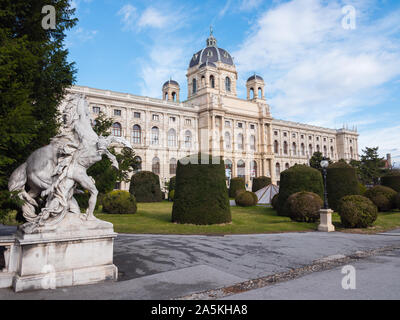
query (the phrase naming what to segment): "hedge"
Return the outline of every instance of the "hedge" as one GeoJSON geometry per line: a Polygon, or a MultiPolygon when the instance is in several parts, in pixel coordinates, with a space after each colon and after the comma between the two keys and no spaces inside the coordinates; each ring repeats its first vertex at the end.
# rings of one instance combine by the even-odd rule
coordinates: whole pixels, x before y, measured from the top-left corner
{"type": "Polygon", "coordinates": [[[381,185],[388,187],[398,192],[400,192],[400,172],[398,171],[393,171],[386,175],[381,178],[381,185]]]}
{"type": "Polygon", "coordinates": [[[252,192],[255,192],[271,184],[271,178],[264,176],[259,177],[253,178],[252,187],[252,192]]]}
{"type": "Polygon", "coordinates": [[[379,211],[389,211],[395,208],[395,198],[397,194],[393,189],[383,186],[379,185],[370,189],[365,193],[365,197],[369,198],[378,208],[379,211]]]}
{"type": "Polygon", "coordinates": [[[243,178],[235,177],[237,178],[232,178],[230,181],[229,193],[229,197],[234,198],[235,198],[238,190],[245,190],[245,181],[243,178]]]}
{"type": "Polygon", "coordinates": [[[357,177],[356,169],[344,162],[338,162],[330,165],[327,169],[327,187],[328,199],[329,207],[335,211],[337,211],[339,202],[342,197],[349,195],[360,195],[360,188],[359,183],[357,177]]]}
{"type": "Polygon", "coordinates": [[[395,198],[395,204],[397,209],[400,209],[400,193],[398,193],[395,198]]]}
{"type": "Polygon", "coordinates": [[[161,191],[160,186],[159,176],[149,171],[141,171],[132,176],[129,191],[136,198],[137,202],[158,202],[162,201],[162,196],[163,196],[161,191]]]}
{"type": "Polygon", "coordinates": [[[309,167],[305,165],[296,165],[282,172],[280,176],[280,184],[279,195],[277,203],[277,207],[278,215],[285,216],[290,216],[289,210],[286,204],[287,199],[293,194],[298,192],[305,191],[316,193],[318,195],[323,199],[323,193],[324,189],[323,184],[323,179],[321,174],[319,170],[309,167]]]}
{"type": "Polygon", "coordinates": [[[137,210],[137,206],[135,197],[126,191],[120,190],[115,190],[105,195],[102,201],[103,207],[103,212],[111,214],[134,214],[137,210]]]}
{"type": "Polygon", "coordinates": [[[323,202],[320,196],[314,193],[302,191],[291,195],[287,201],[287,205],[289,212],[290,218],[295,221],[300,222],[314,222],[318,220],[320,216],[320,210],[323,206],[323,202]]]}
{"type": "Polygon", "coordinates": [[[278,193],[274,195],[271,200],[271,205],[274,210],[277,210],[278,203],[279,193],[278,193]]]}
{"type": "Polygon", "coordinates": [[[338,212],[340,216],[342,225],[347,228],[365,228],[372,225],[377,218],[378,212],[377,208],[372,201],[367,198],[363,196],[357,195],[353,195],[351,196],[346,196],[341,199],[338,206],[338,212]]]}
{"type": "Polygon", "coordinates": [[[176,179],[176,185],[172,215],[172,221],[177,223],[203,225],[218,224],[231,222],[231,214],[227,186],[226,188],[225,166],[224,161],[219,158],[213,158],[208,155],[204,155],[197,154],[185,158],[178,161],[176,179]],[[200,159],[209,158],[209,164],[203,164],[200,159]]]}

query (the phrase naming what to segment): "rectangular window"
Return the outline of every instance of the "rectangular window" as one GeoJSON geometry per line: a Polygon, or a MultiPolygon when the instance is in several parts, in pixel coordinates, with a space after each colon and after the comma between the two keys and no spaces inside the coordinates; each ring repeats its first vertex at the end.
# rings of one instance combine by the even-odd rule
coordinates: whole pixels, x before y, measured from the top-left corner
{"type": "Polygon", "coordinates": [[[230,127],[230,121],[225,121],[225,127],[230,127]]]}
{"type": "Polygon", "coordinates": [[[253,124],[251,124],[250,127],[251,130],[254,130],[255,129],[255,125],[253,124]]]}
{"type": "Polygon", "coordinates": [[[278,131],[274,131],[274,135],[277,136],[278,136],[278,131]]]}
{"type": "Polygon", "coordinates": [[[174,117],[170,117],[169,120],[170,123],[175,123],[176,122],[176,118],[174,117]]]}
{"type": "Polygon", "coordinates": [[[287,133],[285,131],[284,133],[284,137],[287,137],[287,133]]]}
{"type": "Polygon", "coordinates": [[[159,121],[159,115],[155,114],[152,115],[152,120],[155,121],[159,121]]]}
{"type": "Polygon", "coordinates": [[[139,112],[134,112],[134,118],[136,118],[140,119],[141,117],[141,113],[139,112]]]}
{"type": "Polygon", "coordinates": [[[114,116],[121,116],[121,110],[117,109],[114,109],[114,116]]]}
{"type": "Polygon", "coordinates": [[[243,123],[239,122],[237,125],[238,128],[243,128],[243,123]]]}
{"type": "Polygon", "coordinates": [[[99,114],[100,112],[100,107],[95,106],[94,108],[93,106],[93,113],[95,114],[99,114]]]}
{"type": "Polygon", "coordinates": [[[185,125],[190,126],[191,124],[191,119],[185,119],[185,125]]]}

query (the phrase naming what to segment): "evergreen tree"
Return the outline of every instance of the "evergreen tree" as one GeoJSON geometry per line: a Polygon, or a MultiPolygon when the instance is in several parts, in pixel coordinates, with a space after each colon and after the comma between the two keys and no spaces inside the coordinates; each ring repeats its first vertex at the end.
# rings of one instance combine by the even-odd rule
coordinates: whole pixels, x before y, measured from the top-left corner
{"type": "MultiPolygon", "coordinates": [[[[57,108],[65,93],[66,88],[73,85],[75,72],[74,64],[67,61],[68,50],[64,48],[65,32],[76,24],[77,19],[73,18],[74,10],[70,8],[69,0],[1,0],[0,5],[0,170],[0,199],[7,199],[7,187],[8,179],[13,170],[26,160],[33,151],[49,143],[50,138],[56,134],[58,129],[58,115],[57,108]],[[46,5],[52,5],[55,9],[56,28],[45,30],[42,26],[42,20],[45,16],[41,9],[46,5]]],[[[0,208],[7,211],[7,201],[0,200],[0,208]]]]}
{"type": "Polygon", "coordinates": [[[355,161],[351,162],[352,165],[357,168],[358,173],[359,177],[364,184],[371,184],[375,185],[379,184],[379,180],[383,173],[384,162],[383,158],[379,157],[378,153],[379,147],[372,148],[366,147],[366,149],[362,151],[363,153],[359,162],[355,161]]]}
{"type": "MultiPolygon", "coordinates": [[[[323,154],[320,152],[315,152],[311,158],[310,159],[310,167],[317,169],[321,171],[322,169],[321,165],[320,164],[323,159],[324,159],[323,154]]],[[[334,163],[328,158],[324,158],[326,159],[329,161],[329,165],[330,164],[334,163]]]]}

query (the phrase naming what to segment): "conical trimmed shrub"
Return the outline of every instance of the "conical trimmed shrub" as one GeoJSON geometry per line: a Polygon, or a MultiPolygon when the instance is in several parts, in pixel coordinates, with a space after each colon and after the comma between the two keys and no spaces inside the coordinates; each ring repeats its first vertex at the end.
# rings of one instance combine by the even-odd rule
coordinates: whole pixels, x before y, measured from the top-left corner
{"type": "Polygon", "coordinates": [[[329,207],[337,212],[339,202],[342,197],[350,195],[360,195],[360,188],[357,176],[356,169],[344,162],[337,162],[329,166],[327,170],[327,185],[328,199],[329,207]]]}
{"type": "Polygon", "coordinates": [[[158,202],[162,201],[162,194],[160,186],[159,176],[149,171],[141,171],[132,176],[129,191],[136,199],[137,202],[158,202]]]}
{"type": "Polygon", "coordinates": [[[280,176],[280,185],[278,201],[277,200],[278,208],[277,206],[278,215],[283,216],[290,216],[290,211],[287,204],[287,200],[292,194],[303,191],[312,192],[318,195],[323,199],[323,193],[324,189],[323,184],[323,179],[321,174],[319,170],[309,167],[305,165],[296,165],[282,172],[280,176]]]}
{"type": "Polygon", "coordinates": [[[213,158],[208,155],[202,155],[198,154],[187,157],[178,161],[176,180],[176,184],[172,214],[172,221],[177,223],[203,225],[218,224],[231,222],[231,214],[228,195],[228,191],[226,186],[225,169],[224,161],[219,158],[213,158]],[[210,160],[205,164],[201,163],[201,158],[210,160]]]}

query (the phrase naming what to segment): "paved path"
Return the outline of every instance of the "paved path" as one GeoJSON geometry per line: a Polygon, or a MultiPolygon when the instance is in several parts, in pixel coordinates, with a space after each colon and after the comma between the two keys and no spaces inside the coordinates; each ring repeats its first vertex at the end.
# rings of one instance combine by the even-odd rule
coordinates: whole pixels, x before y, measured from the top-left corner
{"type": "Polygon", "coordinates": [[[352,300],[356,299],[369,300],[400,300],[400,249],[395,251],[372,257],[360,261],[351,265],[355,268],[355,289],[349,288],[345,290],[342,286],[342,280],[346,275],[341,273],[343,267],[338,267],[328,271],[316,272],[300,278],[235,295],[226,297],[225,299],[234,300],[273,300],[292,299],[309,300],[313,299],[330,300],[352,300]]]}
{"type": "Polygon", "coordinates": [[[304,233],[269,234],[259,235],[207,236],[147,235],[119,235],[115,243],[114,261],[120,272],[120,281],[116,282],[49,291],[29,292],[15,294],[9,289],[0,289],[0,299],[142,299],[169,299],[183,296],[193,293],[227,286],[250,279],[254,279],[308,265],[321,258],[338,254],[347,255],[360,251],[375,249],[388,246],[400,246],[400,237],[395,235],[366,235],[343,233],[327,233],[310,232],[304,233]]]}

